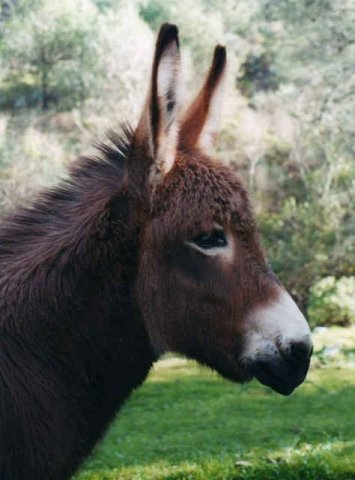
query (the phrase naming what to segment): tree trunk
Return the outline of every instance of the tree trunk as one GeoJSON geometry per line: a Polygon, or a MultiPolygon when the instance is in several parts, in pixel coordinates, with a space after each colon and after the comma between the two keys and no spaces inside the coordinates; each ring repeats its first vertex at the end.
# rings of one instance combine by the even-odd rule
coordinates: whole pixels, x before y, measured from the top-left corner
{"type": "Polygon", "coordinates": [[[42,109],[47,111],[48,107],[49,100],[48,83],[48,64],[46,60],[45,53],[44,49],[42,49],[41,56],[41,97],[42,109]]]}

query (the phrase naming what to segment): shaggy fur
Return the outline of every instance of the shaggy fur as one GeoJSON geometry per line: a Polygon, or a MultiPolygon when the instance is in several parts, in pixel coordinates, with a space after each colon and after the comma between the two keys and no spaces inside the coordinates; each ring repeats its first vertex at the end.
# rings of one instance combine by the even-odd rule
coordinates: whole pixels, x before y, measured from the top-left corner
{"type": "Polygon", "coordinates": [[[42,193],[33,204],[21,209],[0,226],[0,480],[67,480],[99,439],[115,413],[132,391],[143,382],[152,364],[160,354],[168,349],[183,353],[212,367],[228,378],[238,381],[248,380],[252,374],[239,361],[246,329],[245,318],[250,308],[273,301],[278,284],[268,267],[260,247],[252,212],[245,188],[229,169],[214,162],[199,148],[199,137],[207,121],[214,127],[206,135],[214,135],[215,124],[210,103],[221,83],[225,68],[225,49],[217,47],[207,82],[183,120],[179,141],[171,137],[170,130],[177,117],[175,83],[164,66],[177,65],[178,40],[176,27],[164,24],[158,38],[148,99],[136,131],[126,127],[119,136],[111,136],[111,142],[100,146],[101,159],[80,158],[71,168],[68,179],[58,187],[42,193]],[[209,257],[189,247],[185,242],[204,232],[210,232],[217,222],[233,239],[233,261],[209,257]],[[165,170],[156,165],[155,152],[170,151],[175,147],[173,167],[165,170]],[[158,70],[163,79],[168,78],[168,89],[159,88],[158,70]],[[155,177],[154,189],[149,182],[153,168],[164,174],[155,177]]]}
{"type": "Polygon", "coordinates": [[[132,286],[136,273],[136,259],[132,253],[136,247],[133,236],[128,231],[129,204],[123,182],[125,159],[131,138],[131,131],[126,131],[124,136],[115,139],[114,147],[102,146],[103,160],[81,159],[72,167],[69,180],[59,187],[42,194],[32,206],[22,209],[0,227],[0,480],[63,480],[69,477],[97,441],[119,406],[134,388],[143,381],[155,357],[132,294],[132,286]]]}

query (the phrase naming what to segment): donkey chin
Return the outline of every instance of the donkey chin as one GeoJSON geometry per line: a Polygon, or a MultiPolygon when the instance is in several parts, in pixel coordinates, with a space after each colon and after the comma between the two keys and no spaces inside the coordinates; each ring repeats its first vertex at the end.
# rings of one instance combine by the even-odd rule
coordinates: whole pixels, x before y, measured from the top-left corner
{"type": "Polygon", "coordinates": [[[278,298],[268,305],[256,308],[249,313],[246,322],[249,331],[245,333],[244,344],[244,350],[239,362],[240,366],[252,377],[281,394],[288,395],[305,380],[309,368],[313,347],[310,330],[307,321],[291,297],[284,289],[280,288],[278,298]]]}

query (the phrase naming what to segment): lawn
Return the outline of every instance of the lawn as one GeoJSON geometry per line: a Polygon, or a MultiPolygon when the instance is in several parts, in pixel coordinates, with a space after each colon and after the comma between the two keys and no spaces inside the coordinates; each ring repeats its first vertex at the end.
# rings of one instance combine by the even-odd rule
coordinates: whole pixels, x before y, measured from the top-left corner
{"type": "Polygon", "coordinates": [[[157,363],[144,386],[134,393],[121,411],[104,439],[76,477],[76,480],[261,480],[346,480],[355,479],[355,328],[320,331],[315,335],[316,353],[308,380],[291,397],[282,397],[256,382],[244,385],[236,385],[226,381],[210,371],[182,358],[168,357],[157,363]]]}

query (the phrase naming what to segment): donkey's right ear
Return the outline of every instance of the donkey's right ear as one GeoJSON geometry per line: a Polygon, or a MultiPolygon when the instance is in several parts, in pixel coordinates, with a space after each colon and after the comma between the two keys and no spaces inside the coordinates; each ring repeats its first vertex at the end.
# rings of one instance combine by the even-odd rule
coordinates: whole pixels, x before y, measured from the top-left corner
{"type": "Polygon", "coordinates": [[[172,168],[176,157],[178,128],[177,119],[180,98],[180,58],[178,32],[177,26],[165,23],[161,26],[156,44],[151,76],[151,80],[145,106],[133,139],[130,184],[134,183],[134,187],[141,193],[154,190],[172,168]]]}

